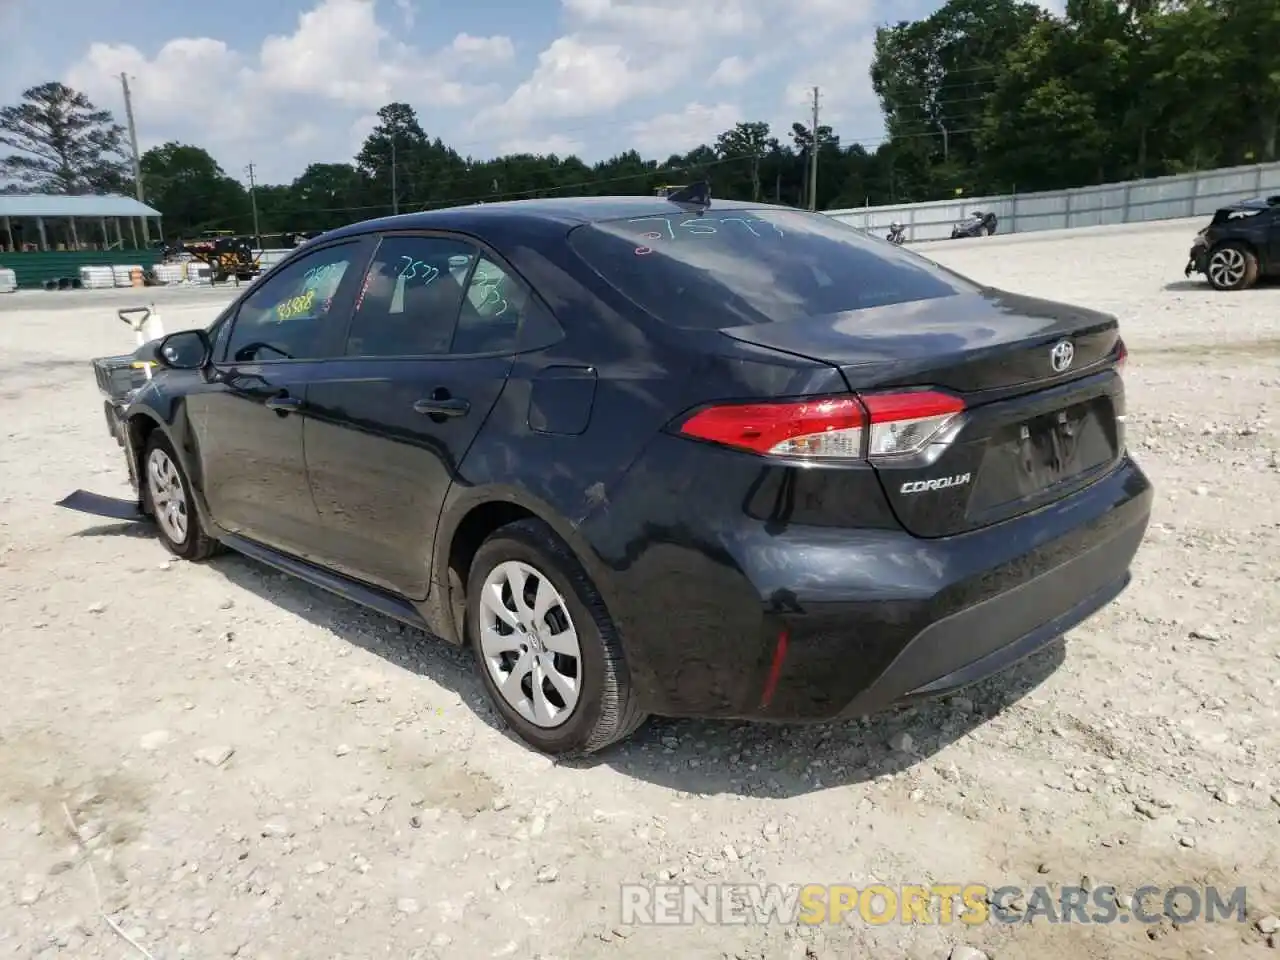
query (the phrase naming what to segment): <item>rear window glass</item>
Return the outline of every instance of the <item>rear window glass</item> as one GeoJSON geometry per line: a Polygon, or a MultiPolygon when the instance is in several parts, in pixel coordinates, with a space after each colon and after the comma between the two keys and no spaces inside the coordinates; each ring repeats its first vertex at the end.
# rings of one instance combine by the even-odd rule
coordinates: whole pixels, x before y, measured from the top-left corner
{"type": "Polygon", "coordinates": [[[606,221],[581,226],[570,232],[570,243],[580,257],[614,287],[658,319],[681,328],[723,329],[944,297],[978,289],[919,256],[890,245],[824,215],[774,209],[714,211],[714,207],[702,215],[680,213],[606,221]]]}

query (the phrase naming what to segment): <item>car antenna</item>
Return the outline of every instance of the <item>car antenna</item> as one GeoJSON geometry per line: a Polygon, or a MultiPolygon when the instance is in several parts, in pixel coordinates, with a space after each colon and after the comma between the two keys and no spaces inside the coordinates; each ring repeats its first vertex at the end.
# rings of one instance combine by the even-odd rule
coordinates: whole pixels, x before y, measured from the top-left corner
{"type": "Polygon", "coordinates": [[[669,194],[666,198],[669,201],[677,204],[694,206],[704,210],[710,206],[711,200],[711,191],[709,182],[704,180],[693,183],[669,194]]]}

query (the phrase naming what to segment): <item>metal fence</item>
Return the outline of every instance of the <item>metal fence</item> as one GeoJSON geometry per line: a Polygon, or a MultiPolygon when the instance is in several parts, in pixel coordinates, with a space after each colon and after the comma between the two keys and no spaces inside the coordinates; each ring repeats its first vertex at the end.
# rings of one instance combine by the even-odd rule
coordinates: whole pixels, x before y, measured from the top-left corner
{"type": "Polygon", "coordinates": [[[865,229],[884,232],[894,220],[904,224],[908,242],[950,238],[952,226],[973,211],[996,214],[1000,234],[1209,216],[1223,204],[1249,196],[1280,194],[1280,162],[1065,190],[826,211],[827,215],[865,229]]]}

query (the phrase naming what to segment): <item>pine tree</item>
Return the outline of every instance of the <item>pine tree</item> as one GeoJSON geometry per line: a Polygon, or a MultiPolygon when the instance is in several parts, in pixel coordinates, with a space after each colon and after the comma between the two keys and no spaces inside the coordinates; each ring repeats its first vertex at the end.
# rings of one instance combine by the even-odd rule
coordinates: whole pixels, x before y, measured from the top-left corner
{"type": "Polygon", "coordinates": [[[43,193],[79,194],[101,192],[120,192],[128,187],[129,174],[123,147],[123,128],[115,123],[110,111],[97,109],[87,96],[58,82],[49,82],[26,90],[19,105],[0,108],[0,144],[17,151],[0,159],[0,177],[14,181],[17,187],[43,193]]]}

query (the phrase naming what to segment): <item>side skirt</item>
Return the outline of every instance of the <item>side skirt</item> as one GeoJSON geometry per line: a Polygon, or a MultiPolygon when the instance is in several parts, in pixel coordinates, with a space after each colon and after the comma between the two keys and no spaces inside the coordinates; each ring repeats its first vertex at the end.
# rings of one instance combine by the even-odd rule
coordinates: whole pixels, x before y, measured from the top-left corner
{"type": "Polygon", "coordinates": [[[339,596],[430,634],[431,629],[414,604],[406,598],[354,580],[294,557],[289,556],[240,536],[232,534],[222,534],[218,539],[231,550],[339,596]]]}

